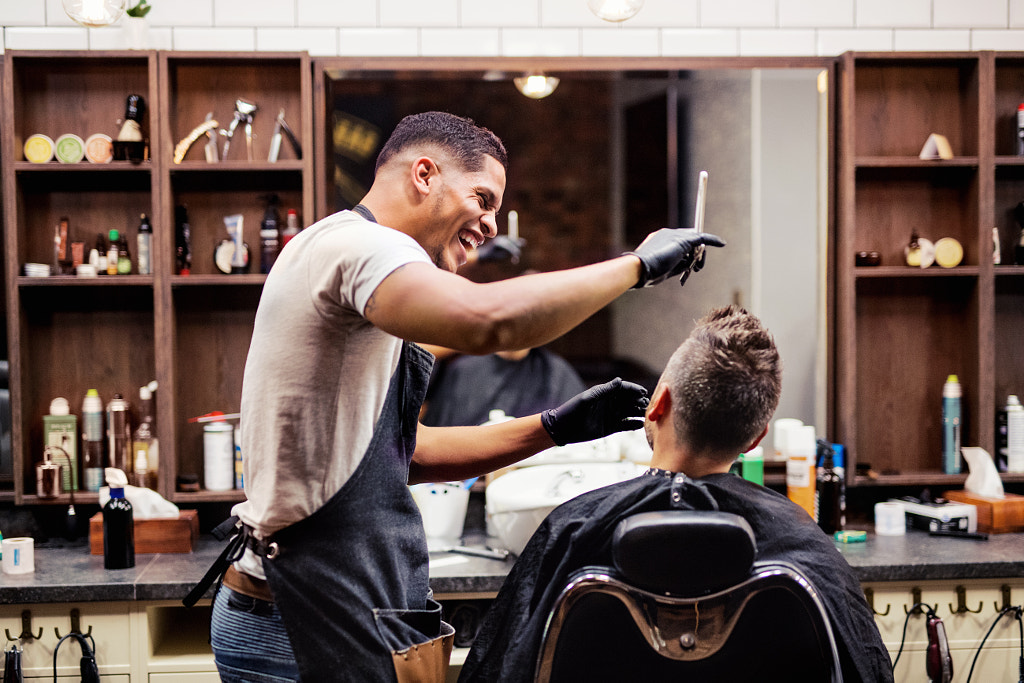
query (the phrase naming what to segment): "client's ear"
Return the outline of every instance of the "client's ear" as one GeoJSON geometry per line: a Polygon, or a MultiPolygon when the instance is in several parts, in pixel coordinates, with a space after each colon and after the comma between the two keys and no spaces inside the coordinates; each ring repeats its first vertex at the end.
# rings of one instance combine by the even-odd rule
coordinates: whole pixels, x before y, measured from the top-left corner
{"type": "Polygon", "coordinates": [[[668,415],[671,410],[671,397],[670,393],[665,385],[659,384],[655,389],[653,394],[650,399],[646,414],[646,419],[653,422],[657,422],[668,415]]]}
{"type": "Polygon", "coordinates": [[[758,445],[763,439],[766,435],[768,431],[768,425],[766,425],[760,434],[747,448],[742,451],[744,453],[748,453],[758,445]]]}

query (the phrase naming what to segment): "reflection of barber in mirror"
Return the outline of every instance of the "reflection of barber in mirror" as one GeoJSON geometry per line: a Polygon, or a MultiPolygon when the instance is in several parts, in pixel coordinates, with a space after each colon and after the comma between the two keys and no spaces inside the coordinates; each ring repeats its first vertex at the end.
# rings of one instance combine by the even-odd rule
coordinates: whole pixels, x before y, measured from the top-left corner
{"type": "MultiPolygon", "coordinates": [[[[492,410],[500,410],[508,417],[522,417],[538,413],[560,405],[585,389],[586,385],[567,360],[545,348],[528,348],[498,352],[483,356],[459,355],[455,350],[427,345],[428,350],[437,358],[425,402],[420,414],[422,423],[429,426],[469,426],[482,424],[490,419],[492,410]]],[[[522,238],[500,235],[476,251],[478,258],[469,260],[458,272],[476,281],[485,281],[491,277],[502,279],[511,275],[525,275],[538,272],[530,269],[520,273],[509,273],[509,269],[520,260],[525,243],[522,238]],[[482,272],[481,263],[494,265],[490,271],[482,272]],[[498,245],[487,250],[494,242],[498,245]]]]}

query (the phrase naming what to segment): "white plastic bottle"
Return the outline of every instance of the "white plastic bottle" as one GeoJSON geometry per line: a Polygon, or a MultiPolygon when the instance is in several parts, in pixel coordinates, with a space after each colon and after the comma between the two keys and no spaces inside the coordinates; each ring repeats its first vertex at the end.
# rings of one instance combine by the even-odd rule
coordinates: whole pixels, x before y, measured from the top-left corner
{"type": "Polygon", "coordinates": [[[1006,408],[1007,414],[1007,472],[1024,473],[1024,408],[1016,395],[1008,395],[1006,408]]]}

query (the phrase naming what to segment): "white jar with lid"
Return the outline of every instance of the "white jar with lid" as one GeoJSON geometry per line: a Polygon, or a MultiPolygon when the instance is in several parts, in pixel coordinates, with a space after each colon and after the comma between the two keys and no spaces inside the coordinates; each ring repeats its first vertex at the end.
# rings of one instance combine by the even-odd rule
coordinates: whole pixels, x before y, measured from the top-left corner
{"type": "Polygon", "coordinates": [[[1007,414],[1007,472],[1024,473],[1024,408],[1016,395],[1008,395],[1006,408],[1007,414]]]}
{"type": "Polygon", "coordinates": [[[204,488],[209,491],[226,491],[234,489],[234,430],[232,425],[225,420],[215,420],[205,424],[203,437],[204,447],[204,488]]]}

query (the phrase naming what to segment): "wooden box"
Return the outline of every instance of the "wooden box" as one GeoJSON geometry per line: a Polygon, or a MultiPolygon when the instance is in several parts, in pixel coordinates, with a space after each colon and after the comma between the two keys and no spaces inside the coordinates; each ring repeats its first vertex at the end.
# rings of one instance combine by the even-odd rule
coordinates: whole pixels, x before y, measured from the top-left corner
{"type": "MultiPolygon", "coordinates": [[[[180,510],[178,518],[144,519],[134,521],[135,554],[176,553],[190,553],[199,534],[198,512],[194,510],[180,510]]],[[[90,552],[94,555],[103,555],[103,529],[102,512],[97,512],[90,520],[90,552]]]]}
{"type": "Polygon", "coordinates": [[[1024,496],[1007,493],[1003,499],[985,497],[969,492],[961,490],[946,491],[943,495],[949,500],[974,505],[977,509],[977,528],[979,532],[992,533],[1004,533],[1024,531],[1024,496]]]}

